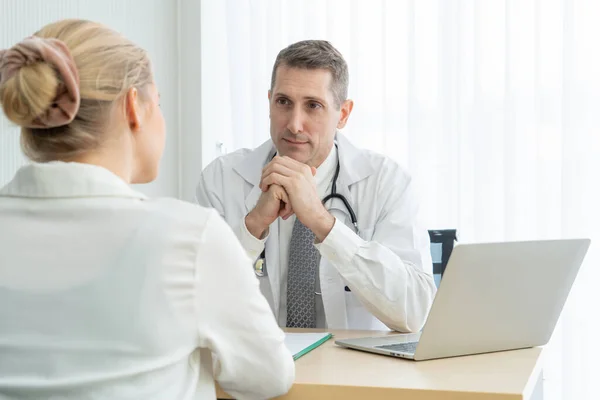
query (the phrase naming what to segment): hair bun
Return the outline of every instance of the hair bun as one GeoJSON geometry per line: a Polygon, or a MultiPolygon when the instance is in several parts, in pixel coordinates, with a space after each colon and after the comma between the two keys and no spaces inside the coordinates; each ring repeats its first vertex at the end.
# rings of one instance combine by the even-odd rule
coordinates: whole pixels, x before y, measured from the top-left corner
{"type": "Polygon", "coordinates": [[[7,50],[0,51],[0,99],[5,113],[10,120],[23,127],[32,128],[51,128],[69,124],[75,117],[78,111],[80,103],[79,78],[76,66],[70,51],[64,42],[56,39],[46,39],[34,36],[26,39],[7,50]]]}

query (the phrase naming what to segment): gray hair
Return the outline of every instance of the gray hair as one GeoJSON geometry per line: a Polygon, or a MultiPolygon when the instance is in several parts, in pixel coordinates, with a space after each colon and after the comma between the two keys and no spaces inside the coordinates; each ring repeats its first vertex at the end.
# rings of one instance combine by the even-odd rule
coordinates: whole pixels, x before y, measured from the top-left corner
{"type": "Polygon", "coordinates": [[[282,65],[294,68],[311,69],[325,69],[329,70],[332,76],[331,87],[338,109],[347,98],[349,79],[348,67],[346,62],[340,52],[327,41],[321,40],[306,40],[292,44],[280,51],[275,61],[272,72],[271,83],[271,90],[275,87],[276,74],[278,67],[282,65]]]}

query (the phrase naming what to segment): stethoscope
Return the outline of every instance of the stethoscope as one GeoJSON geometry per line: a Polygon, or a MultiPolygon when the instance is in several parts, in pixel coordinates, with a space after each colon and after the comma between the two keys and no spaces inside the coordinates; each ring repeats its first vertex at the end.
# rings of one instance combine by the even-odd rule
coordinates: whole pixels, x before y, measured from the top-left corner
{"type": "MultiPolygon", "coordinates": [[[[331,199],[336,198],[342,201],[348,212],[350,216],[352,224],[354,227],[356,232],[359,233],[357,218],[355,213],[352,207],[346,197],[341,194],[337,193],[336,187],[339,174],[340,170],[340,163],[338,157],[337,164],[332,183],[331,193],[326,196],[322,199],[322,203],[324,204],[331,199]]],[[[255,274],[259,277],[265,276],[266,270],[266,247],[256,261],[254,265],[254,270],[255,274]]]]}

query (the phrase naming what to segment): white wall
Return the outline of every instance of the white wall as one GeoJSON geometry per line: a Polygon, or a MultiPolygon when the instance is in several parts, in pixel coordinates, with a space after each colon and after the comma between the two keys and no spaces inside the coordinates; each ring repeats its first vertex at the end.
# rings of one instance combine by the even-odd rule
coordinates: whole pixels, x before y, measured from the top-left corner
{"type": "MultiPolygon", "coordinates": [[[[158,180],[150,184],[137,186],[137,189],[151,196],[170,196],[179,197],[182,189],[180,182],[180,156],[179,104],[178,21],[178,2],[173,0],[4,0],[0,0],[0,48],[5,49],[23,38],[28,36],[46,24],[64,18],[79,18],[88,19],[103,23],[122,33],[148,51],[153,62],[156,80],[161,96],[161,104],[167,125],[167,144],[158,180]]],[[[26,162],[21,153],[19,146],[19,131],[0,114],[0,187],[10,180],[18,168],[26,162]]],[[[199,50],[199,37],[197,44],[199,50]]]]}
{"type": "Polygon", "coordinates": [[[179,0],[179,25],[179,36],[178,40],[179,46],[179,104],[181,137],[180,144],[180,199],[195,202],[195,188],[202,169],[203,151],[202,145],[204,132],[202,128],[201,102],[202,96],[201,83],[202,79],[201,70],[201,58],[203,50],[201,46],[201,9],[205,3],[198,0],[179,0]]]}

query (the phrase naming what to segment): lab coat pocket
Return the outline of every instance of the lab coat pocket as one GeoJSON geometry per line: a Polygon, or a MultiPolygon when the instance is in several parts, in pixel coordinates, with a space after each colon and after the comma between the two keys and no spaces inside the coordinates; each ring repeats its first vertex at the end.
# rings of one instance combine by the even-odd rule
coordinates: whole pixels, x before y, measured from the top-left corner
{"type": "Polygon", "coordinates": [[[345,292],[345,299],[347,311],[348,323],[348,327],[351,329],[368,329],[371,321],[373,317],[360,302],[358,298],[351,292],[345,292]]]}
{"type": "Polygon", "coordinates": [[[345,292],[346,298],[345,296],[347,310],[348,322],[348,329],[353,329],[389,331],[389,328],[375,317],[365,308],[357,297],[351,292],[345,292]]]}

